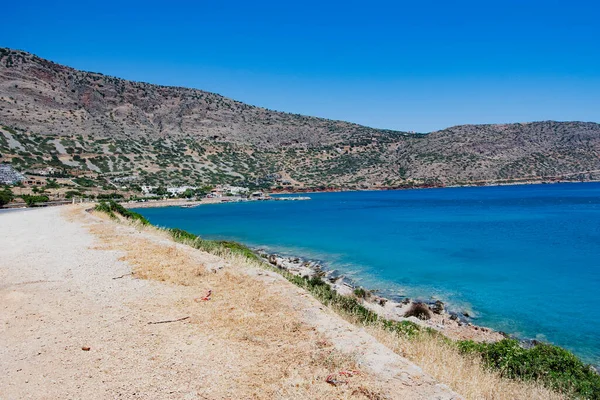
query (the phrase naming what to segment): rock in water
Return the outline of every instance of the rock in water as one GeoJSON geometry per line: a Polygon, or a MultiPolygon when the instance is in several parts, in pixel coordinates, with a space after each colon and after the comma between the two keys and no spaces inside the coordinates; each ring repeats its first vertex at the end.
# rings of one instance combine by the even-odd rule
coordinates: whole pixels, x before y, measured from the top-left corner
{"type": "Polygon", "coordinates": [[[444,311],[444,303],[439,300],[437,300],[434,304],[430,306],[430,310],[431,309],[433,313],[438,314],[442,314],[444,311]]]}

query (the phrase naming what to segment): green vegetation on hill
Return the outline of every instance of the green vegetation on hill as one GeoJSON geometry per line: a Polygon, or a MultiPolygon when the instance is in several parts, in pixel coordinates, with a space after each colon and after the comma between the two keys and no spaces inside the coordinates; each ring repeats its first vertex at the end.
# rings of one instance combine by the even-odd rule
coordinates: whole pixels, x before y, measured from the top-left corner
{"type": "Polygon", "coordinates": [[[0,154],[22,172],[43,167],[54,167],[56,176],[85,173],[95,178],[95,185],[108,186],[152,185],[157,186],[240,184],[254,188],[342,188],[405,187],[518,182],[524,180],[600,180],[600,125],[595,123],[551,121],[494,125],[464,125],[426,134],[421,134],[370,128],[352,123],[274,111],[245,104],[219,95],[198,90],[128,81],[95,73],[79,71],[50,62],[23,51],[4,49],[0,52],[0,97],[7,99],[0,107],[0,154]]]}
{"type": "MultiPolygon", "coordinates": [[[[107,138],[101,140],[85,135],[43,136],[13,128],[11,135],[13,147],[0,140],[0,155],[21,172],[33,172],[52,167],[49,177],[66,177],[83,174],[71,180],[80,187],[139,191],[140,186],[168,187],[189,185],[194,187],[229,184],[257,189],[363,189],[377,187],[403,188],[502,182],[509,183],[520,179],[547,180],[558,179],[578,181],[600,179],[600,159],[593,155],[600,152],[600,127],[574,125],[562,127],[559,137],[532,137],[536,142],[547,141],[544,145],[552,155],[537,150],[527,155],[527,149],[506,150],[512,145],[504,143],[502,153],[492,147],[487,156],[484,149],[475,154],[464,147],[465,142],[479,141],[478,148],[490,146],[484,137],[490,129],[483,127],[470,136],[454,134],[458,141],[449,141],[447,136],[438,137],[435,142],[422,138],[418,140],[408,137],[383,137],[365,144],[292,148],[287,147],[266,149],[255,145],[172,138],[168,141],[147,139],[134,144],[126,140],[107,138]],[[60,154],[54,145],[50,147],[38,146],[46,141],[78,141],[78,163],[68,154],[60,154]],[[570,132],[585,132],[577,142],[563,139],[570,132]],[[587,146],[576,148],[584,140],[587,146]]],[[[555,123],[540,123],[536,129],[551,126],[555,123]]],[[[0,125],[0,138],[4,137],[1,131],[7,129],[0,125]]]]}

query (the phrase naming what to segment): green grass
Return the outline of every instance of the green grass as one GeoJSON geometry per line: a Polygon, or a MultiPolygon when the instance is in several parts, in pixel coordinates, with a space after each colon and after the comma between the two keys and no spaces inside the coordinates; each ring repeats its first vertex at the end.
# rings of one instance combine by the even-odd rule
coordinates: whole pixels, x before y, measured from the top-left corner
{"type": "Polygon", "coordinates": [[[244,245],[233,241],[223,241],[205,240],[196,235],[180,229],[174,228],[172,229],[166,229],[175,241],[189,245],[194,248],[206,251],[213,254],[220,255],[224,253],[229,253],[242,256],[254,261],[259,261],[259,258],[251,249],[244,245]]]}
{"type": "Polygon", "coordinates": [[[111,217],[116,218],[117,214],[129,220],[137,222],[143,225],[150,225],[149,221],[144,217],[140,214],[132,211],[125,208],[121,205],[112,200],[106,201],[108,202],[102,201],[94,207],[96,211],[104,212],[111,216],[111,217]]]}
{"type": "Polygon", "coordinates": [[[570,394],[577,397],[588,399],[600,399],[600,376],[590,366],[585,364],[572,353],[565,349],[553,345],[541,343],[527,349],[522,347],[516,339],[506,339],[493,343],[478,343],[471,341],[457,341],[458,348],[464,353],[473,353],[480,354],[485,365],[491,369],[500,371],[503,376],[514,379],[539,381],[547,387],[551,389],[570,394]]]}
{"type": "Polygon", "coordinates": [[[354,291],[353,292],[356,297],[362,299],[366,299],[369,295],[370,294],[368,291],[361,287],[354,289],[354,291]]]}

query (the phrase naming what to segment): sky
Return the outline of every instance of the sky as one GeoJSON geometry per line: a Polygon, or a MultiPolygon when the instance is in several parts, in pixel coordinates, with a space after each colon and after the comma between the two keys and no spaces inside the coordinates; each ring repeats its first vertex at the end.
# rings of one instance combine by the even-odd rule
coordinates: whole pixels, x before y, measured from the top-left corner
{"type": "Polygon", "coordinates": [[[523,122],[545,120],[600,121],[600,3],[589,1],[518,0],[438,1],[325,1],[201,1],[33,1],[9,1],[2,5],[0,46],[28,51],[56,62],[81,69],[138,81],[198,88],[271,109],[354,122],[374,127],[408,131],[427,132],[462,124],[523,122]]]}

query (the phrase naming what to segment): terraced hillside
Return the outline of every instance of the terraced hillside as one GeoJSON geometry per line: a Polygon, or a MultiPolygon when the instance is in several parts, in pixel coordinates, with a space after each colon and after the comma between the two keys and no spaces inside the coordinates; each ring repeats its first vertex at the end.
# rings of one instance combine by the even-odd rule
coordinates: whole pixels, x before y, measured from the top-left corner
{"type": "Polygon", "coordinates": [[[595,123],[550,121],[520,124],[492,125],[464,125],[426,134],[420,134],[374,129],[350,123],[279,112],[249,105],[201,90],[160,86],[130,81],[72,69],[21,51],[0,48],[0,162],[10,162],[21,172],[32,172],[50,166],[63,175],[84,174],[99,184],[135,187],[144,184],[155,185],[241,183],[252,186],[304,188],[327,187],[363,188],[505,182],[520,180],[564,179],[583,180],[600,180],[600,125],[595,123]]]}

